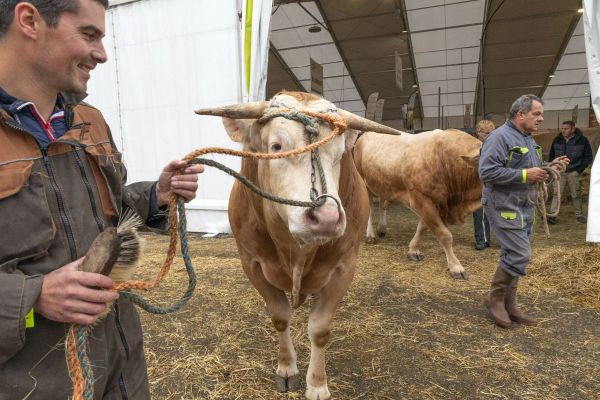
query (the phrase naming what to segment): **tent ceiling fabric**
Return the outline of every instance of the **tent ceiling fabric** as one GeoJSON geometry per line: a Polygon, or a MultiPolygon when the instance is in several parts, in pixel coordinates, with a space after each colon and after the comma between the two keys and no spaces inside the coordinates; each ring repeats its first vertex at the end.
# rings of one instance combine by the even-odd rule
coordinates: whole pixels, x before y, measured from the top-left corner
{"type": "MultiPolygon", "coordinates": [[[[281,59],[287,66],[288,73],[291,81],[296,81],[292,88],[297,87],[297,81],[302,85],[302,90],[310,91],[310,58],[323,65],[323,83],[324,97],[335,103],[339,107],[363,116],[365,112],[365,104],[348,71],[332,37],[325,27],[325,23],[316,4],[312,2],[281,4],[275,7],[271,23],[271,42],[273,46],[272,55],[276,49],[281,59]],[[316,25],[322,27],[321,31],[314,33],[309,32],[308,28],[316,25]]],[[[271,95],[283,88],[274,86],[268,81],[267,94],[271,95]]]]}
{"type": "Polygon", "coordinates": [[[446,116],[459,116],[465,114],[465,105],[473,106],[475,96],[483,17],[485,4],[485,0],[455,1],[437,1],[405,0],[411,37],[420,89],[424,117],[438,117],[438,104],[441,104],[440,114],[446,116]]]}
{"type": "MultiPolygon", "coordinates": [[[[547,109],[564,109],[569,102],[562,102],[561,107],[556,104],[557,89],[544,90],[548,83],[554,86],[562,82],[577,84],[588,81],[582,74],[555,71],[558,59],[561,63],[570,63],[569,56],[561,57],[564,47],[568,42],[581,15],[577,11],[581,6],[581,0],[529,0],[526,7],[514,7],[514,0],[489,0],[487,15],[488,20],[496,10],[486,30],[483,63],[483,79],[485,91],[485,113],[506,114],[512,102],[521,94],[530,93],[539,95],[544,94],[547,109]],[[549,78],[554,72],[555,78],[549,78]]],[[[581,54],[579,63],[584,62],[581,71],[585,68],[585,54],[581,54]]],[[[572,43],[571,49],[576,47],[576,42],[572,43]]],[[[570,91],[565,88],[565,95],[570,91]]]]}
{"type": "Polygon", "coordinates": [[[270,96],[282,89],[310,91],[310,57],[323,64],[325,97],[345,109],[364,116],[366,97],[376,91],[385,100],[383,120],[396,120],[400,118],[402,105],[407,103],[410,94],[419,90],[415,113],[417,117],[438,117],[438,89],[444,116],[465,115],[465,105],[472,105],[479,115],[483,112],[505,115],[510,105],[519,95],[527,93],[543,95],[547,110],[572,109],[576,104],[581,109],[589,107],[589,89],[579,9],[581,0],[529,0],[526,8],[514,0],[333,0],[305,1],[275,0],[271,25],[271,54],[266,94],[270,96]],[[402,58],[402,89],[396,85],[395,53],[402,58]],[[315,24],[322,28],[320,32],[312,33],[307,29],[315,24]],[[480,51],[482,33],[484,37],[482,55],[480,51]],[[484,34],[484,20],[489,22],[484,34]]]}

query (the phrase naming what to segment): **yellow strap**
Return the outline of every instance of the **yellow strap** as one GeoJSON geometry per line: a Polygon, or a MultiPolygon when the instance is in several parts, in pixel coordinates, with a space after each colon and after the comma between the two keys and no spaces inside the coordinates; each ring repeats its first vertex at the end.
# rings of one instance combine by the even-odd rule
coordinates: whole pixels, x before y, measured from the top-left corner
{"type": "Polygon", "coordinates": [[[26,328],[33,328],[34,326],[34,312],[33,308],[26,314],[25,319],[25,324],[26,328]]]}
{"type": "Polygon", "coordinates": [[[526,183],[527,175],[525,167],[523,170],[522,168],[522,183],[526,183]]]}

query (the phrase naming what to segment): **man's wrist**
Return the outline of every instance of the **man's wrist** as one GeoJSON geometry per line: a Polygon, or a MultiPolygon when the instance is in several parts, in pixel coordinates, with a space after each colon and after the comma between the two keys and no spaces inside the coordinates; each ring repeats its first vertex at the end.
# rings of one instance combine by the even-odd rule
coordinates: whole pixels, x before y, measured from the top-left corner
{"type": "Polygon", "coordinates": [[[168,192],[161,191],[159,187],[159,182],[157,182],[154,188],[155,190],[156,202],[157,208],[159,208],[168,205],[169,201],[169,199],[168,192]]]}

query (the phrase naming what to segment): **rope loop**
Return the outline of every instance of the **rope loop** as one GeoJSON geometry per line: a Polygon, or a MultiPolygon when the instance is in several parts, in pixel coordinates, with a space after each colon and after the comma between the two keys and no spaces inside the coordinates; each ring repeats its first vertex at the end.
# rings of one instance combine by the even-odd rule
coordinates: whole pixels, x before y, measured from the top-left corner
{"type": "Polygon", "coordinates": [[[542,182],[536,183],[536,189],[537,195],[535,203],[536,209],[539,213],[541,217],[547,239],[550,237],[550,233],[547,218],[550,217],[556,217],[559,212],[561,200],[560,185],[560,166],[550,164],[550,166],[546,166],[540,167],[548,173],[548,177],[542,182]],[[548,193],[550,184],[554,186],[554,191],[553,196],[556,196],[557,200],[557,210],[553,213],[548,213],[546,209],[546,205],[549,195],[548,193]]]}

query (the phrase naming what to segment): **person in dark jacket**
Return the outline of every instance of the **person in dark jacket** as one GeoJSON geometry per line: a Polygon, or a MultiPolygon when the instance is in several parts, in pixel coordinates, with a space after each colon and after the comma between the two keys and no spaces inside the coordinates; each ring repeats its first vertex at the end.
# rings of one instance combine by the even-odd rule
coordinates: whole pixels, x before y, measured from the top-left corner
{"type": "Polygon", "coordinates": [[[198,174],[204,168],[188,167],[184,161],[173,161],[165,167],[156,182],[140,182],[125,186],[126,170],[102,114],[90,105],[73,103],[70,98],[84,98],[91,70],[108,59],[101,41],[105,33],[105,12],[109,0],[0,0],[0,230],[3,234],[0,244],[0,400],[17,399],[65,399],[71,397],[72,387],[65,359],[64,338],[71,323],[90,326],[88,357],[93,370],[95,399],[150,399],[140,320],[134,306],[111,289],[114,285],[113,280],[104,275],[79,271],[78,267],[94,239],[106,228],[114,226],[127,208],[134,211],[149,225],[160,227],[166,224],[166,207],[173,192],[188,201],[194,198],[198,185],[198,174]],[[105,319],[99,319],[108,304],[115,302],[105,319]]]}
{"type": "MultiPolygon", "coordinates": [[[[475,241],[475,250],[483,250],[490,246],[490,226],[483,207],[473,212],[474,233],[475,241]]],[[[476,136],[482,143],[486,140],[488,136],[495,128],[494,124],[492,121],[484,119],[478,122],[475,129],[476,136]]]]}
{"type": "MultiPolygon", "coordinates": [[[[568,120],[563,122],[561,126],[561,133],[553,140],[549,155],[549,160],[553,160],[556,157],[564,155],[570,159],[570,163],[567,167],[565,171],[561,172],[560,187],[561,198],[565,198],[561,195],[565,192],[565,187],[568,186],[572,198],[576,216],[576,220],[581,223],[586,223],[586,219],[582,209],[582,178],[584,170],[592,163],[593,159],[592,149],[588,140],[576,126],[573,121],[568,120]]],[[[556,214],[558,209],[558,200],[556,196],[552,200],[550,214],[556,214]]],[[[549,223],[556,224],[557,220],[556,216],[549,216],[547,219],[549,223]]]]}

